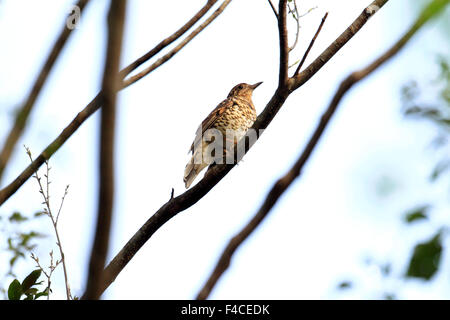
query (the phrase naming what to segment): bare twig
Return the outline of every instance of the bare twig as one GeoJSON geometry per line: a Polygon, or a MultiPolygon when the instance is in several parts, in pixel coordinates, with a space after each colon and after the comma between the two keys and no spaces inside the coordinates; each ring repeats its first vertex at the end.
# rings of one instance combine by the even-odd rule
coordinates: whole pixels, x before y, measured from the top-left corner
{"type": "Polygon", "coordinates": [[[65,189],[65,191],[62,197],[62,198],[55,221],[55,226],[57,226],[59,219],[60,214],[64,203],[64,201],[68,193],[69,185],[67,185],[65,189]]]}
{"type": "MultiPolygon", "coordinates": [[[[48,161],[45,161],[46,167],[46,172],[44,176],[46,180],[46,190],[44,190],[41,180],[37,172],[34,174],[34,178],[37,180],[39,187],[39,191],[42,196],[44,200],[43,204],[45,205],[44,212],[51,220],[55,234],[57,242],[56,243],[58,247],[60,254],[61,258],[54,267],[53,270],[61,261],[62,263],[65,283],[66,295],[67,300],[71,300],[71,295],[66,265],[64,252],[62,244],[60,238],[57,226],[57,222],[63,205],[63,203],[68,191],[68,186],[66,187],[65,192],[62,198],[60,206],[58,212],[57,217],[54,216],[51,208],[49,187],[51,182],[49,178],[50,168],[48,161]]],[[[27,154],[29,157],[31,162],[33,162],[32,156],[31,152],[29,148],[25,147],[27,154]]],[[[45,274],[48,279],[48,287],[50,290],[50,282],[51,272],[50,275],[45,274]]],[[[53,267],[53,263],[51,259],[50,269],[53,267]]],[[[53,260],[53,251],[50,255],[53,260]]],[[[34,259],[38,264],[39,265],[38,259],[34,259]]],[[[44,273],[46,272],[41,268],[44,273]]],[[[50,294],[50,291],[47,293],[50,294]]]]}
{"type": "MultiPolygon", "coordinates": [[[[224,250],[214,270],[199,293],[196,299],[206,299],[209,295],[222,274],[226,271],[230,264],[232,256],[237,249],[261,223],[276,203],[281,196],[301,173],[302,169],[314,150],[336,110],[343,96],[352,88],[354,84],[364,79],[400,51],[416,32],[430,19],[435,15],[421,15],[407,33],[386,52],[364,69],[354,72],[347,77],[341,84],[330,104],[322,116],[319,123],[301,155],[291,169],[275,183],[266,198],[263,204],[255,215],[245,227],[237,234],[232,238],[224,250]]],[[[441,2],[440,8],[443,8],[443,0],[434,0],[435,4],[441,2]]],[[[435,13],[439,12],[437,7],[435,13]]]]}
{"type": "Polygon", "coordinates": [[[297,68],[294,74],[294,77],[298,74],[306,59],[312,47],[313,47],[314,43],[318,36],[328,16],[328,12],[327,12],[322,19],[321,23],[320,23],[319,27],[310,43],[297,68]]]}
{"type": "MultiPolygon", "coordinates": [[[[112,283],[123,269],[145,243],[150,239],[152,235],[168,221],[180,212],[182,212],[196,203],[208,193],[217,184],[223,179],[234,166],[234,164],[228,165],[217,165],[208,170],[202,180],[194,186],[182,194],[170,200],[166,203],[152,216],[142,226],[125,245],[109,264],[105,270],[105,282],[102,287],[103,292],[112,283]]],[[[353,31],[344,33],[345,37],[341,35],[334,43],[335,45],[328,48],[321,56],[328,58],[319,62],[313,62],[314,66],[299,74],[300,78],[299,81],[304,83],[308,80],[321,68],[317,66],[330,60],[333,55],[338,52],[341,47],[345,45],[350,38],[363,27],[364,23],[359,23],[359,18],[347,28],[353,31]]],[[[259,132],[259,129],[265,129],[270,123],[282,106],[290,93],[290,91],[278,88],[275,92],[262,113],[259,115],[252,128],[259,132]]],[[[388,0],[376,0],[372,4],[384,5],[388,0]]],[[[366,18],[366,13],[361,14],[366,18]]]]}
{"type": "MultiPolygon", "coordinates": [[[[16,145],[22,134],[26,126],[28,118],[31,113],[37,99],[56,61],[73,30],[69,28],[64,24],[59,36],[53,46],[39,74],[32,87],[30,92],[23,105],[17,112],[13,126],[8,134],[0,154],[0,181],[2,180],[2,176],[16,145]]],[[[82,11],[88,2],[88,0],[79,0],[76,5],[82,11]]]]}
{"type": "MultiPolygon", "coordinates": [[[[103,93],[99,92],[95,98],[80,112],[77,115],[52,143],[49,144],[41,154],[10,183],[7,186],[0,190],[0,206],[16,192],[40,167],[44,162],[52,157],[55,152],[59,150],[64,144],[88,118],[102,106],[103,102],[103,93]]],[[[125,76],[150,58],[174,40],[173,35],[163,41],[163,45],[159,44],[148,53],[137,60],[121,71],[121,76],[125,76]]],[[[195,15],[193,19],[196,20],[200,19],[206,12],[206,11],[202,9],[195,15]]],[[[157,62],[159,67],[163,63],[167,62],[173,55],[173,53],[170,57],[167,55],[164,61],[157,62]]],[[[208,1],[208,9],[210,3],[214,1],[208,1]]],[[[153,63],[153,70],[157,68],[153,63]]],[[[185,29],[183,26],[178,32],[185,29]]],[[[218,18],[216,14],[214,18],[218,18]]],[[[229,0],[225,3],[231,2],[229,0]]],[[[189,21],[192,23],[192,19],[189,21]]]]}
{"type": "Polygon", "coordinates": [[[47,287],[45,291],[46,291],[47,295],[47,300],[49,300],[51,291],[51,278],[53,274],[54,271],[61,262],[61,260],[56,260],[58,261],[54,262],[53,255],[53,251],[50,251],[49,255],[50,257],[50,264],[48,267],[48,272],[46,272],[44,268],[40,265],[39,258],[32,253],[31,252],[31,257],[36,263],[37,268],[42,271],[47,279],[47,287]]]}
{"type": "Polygon", "coordinates": [[[99,190],[97,222],[94,243],[92,248],[87,281],[85,299],[98,299],[101,294],[99,289],[102,282],[102,276],[109,245],[110,231],[112,217],[114,194],[114,148],[116,113],[116,97],[120,82],[119,73],[119,68],[122,45],[126,6],[126,0],[111,0],[108,18],[108,42],[102,86],[102,91],[104,95],[104,102],[101,113],[100,133],[99,190]]]}
{"type": "Polygon", "coordinates": [[[272,2],[271,0],[268,0],[268,2],[270,5],[277,20],[278,20],[278,14],[275,7],[272,2]]]}

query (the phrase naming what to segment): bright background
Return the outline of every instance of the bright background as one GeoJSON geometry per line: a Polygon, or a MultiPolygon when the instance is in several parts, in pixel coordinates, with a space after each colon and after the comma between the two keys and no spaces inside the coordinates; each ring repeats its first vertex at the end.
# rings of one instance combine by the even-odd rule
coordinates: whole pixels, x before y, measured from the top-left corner
{"type": "MultiPolygon", "coordinates": [[[[428,175],[438,156],[429,146],[437,129],[428,123],[405,120],[401,112],[400,87],[410,79],[433,79],[437,72],[435,54],[449,55],[450,47],[437,23],[433,22],[421,30],[402,52],[348,94],[298,181],[294,183],[261,226],[237,252],[230,267],[210,297],[216,299],[289,299],[382,298],[385,292],[395,291],[400,299],[450,297],[450,256],[444,255],[439,274],[430,282],[403,279],[409,255],[417,241],[429,238],[437,225],[448,224],[449,186],[447,178],[430,185],[428,175]],[[413,227],[405,226],[401,219],[407,209],[428,202],[435,204],[431,223],[413,227]],[[384,280],[379,264],[393,260],[393,277],[384,280]],[[355,284],[351,290],[337,290],[338,283],[349,279],[355,284]]],[[[259,113],[276,89],[278,68],[278,36],[275,18],[267,2],[255,0],[235,1],[213,23],[167,63],[119,95],[116,165],[117,186],[110,254],[111,259],[147,219],[169,199],[172,186],[177,196],[184,191],[182,179],[188,149],[198,125],[236,83],[265,81],[254,93],[254,102],[259,113]]],[[[197,204],[173,218],[150,239],[118,277],[103,297],[109,299],[193,299],[208,276],[227,242],[255,213],[274,181],[290,167],[301,151],[340,82],[348,73],[369,63],[397,40],[412,24],[420,7],[406,0],[391,1],[308,83],[291,95],[262,138],[231,173],[197,204]]],[[[29,162],[22,145],[28,145],[36,157],[98,92],[102,75],[105,41],[105,17],[109,1],[92,0],[82,15],[80,25],[66,46],[38,100],[26,131],[8,167],[2,186],[16,177],[29,162]]],[[[2,0],[0,7],[0,141],[4,141],[11,124],[14,110],[26,96],[72,5],[72,1],[2,0]]],[[[59,227],[67,261],[72,293],[79,296],[83,292],[96,217],[98,113],[87,121],[51,159],[52,197],[56,208],[66,185],[70,184],[59,227]]],[[[145,1],[129,0],[122,66],[127,65],[177,29],[204,5],[204,0],[145,1]]],[[[328,46],[360,13],[371,1],[299,0],[300,12],[319,6],[301,20],[300,42],[291,56],[291,63],[301,57],[325,12],[329,10],[329,17],[307,60],[306,65],[328,46]]],[[[39,210],[41,201],[36,182],[31,179],[0,209],[0,215],[5,216],[17,210],[28,216],[39,210]]],[[[45,265],[50,247],[56,250],[49,220],[42,218],[36,226],[50,236],[41,241],[36,253],[45,265]]],[[[61,269],[54,274],[54,298],[65,298],[61,269]]],[[[30,272],[33,262],[27,257],[16,270],[20,280],[30,272]]],[[[0,272],[6,272],[8,257],[3,254],[0,272]]]]}

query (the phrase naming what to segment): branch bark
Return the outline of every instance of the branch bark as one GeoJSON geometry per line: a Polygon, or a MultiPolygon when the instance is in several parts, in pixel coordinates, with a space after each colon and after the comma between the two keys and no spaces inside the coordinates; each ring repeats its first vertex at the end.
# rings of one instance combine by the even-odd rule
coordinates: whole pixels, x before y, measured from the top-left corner
{"type": "Polygon", "coordinates": [[[123,69],[120,76],[122,80],[133,71],[149,60],[157,54],[163,49],[178,39],[184,34],[196,23],[203,17],[218,0],[208,0],[204,7],[203,7],[184,25],[174,33],[168,37],[163,40],[151,50],[145,54],[123,69]]]}
{"type": "Polygon", "coordinates": [[[176,54],[187,44],[221,14],[229,4],[232,0],[225,0],[219,8],[199,26],[193,31],[174,48],[170,52],[159,59],[154,63],[142,71],[135,75],[129,78],[124,80],[122,88],[125,88],[133,84],[147,75],[163,64],[170,59],[176,54]]]}
{"type": "Polygon", "coordinates": [[[318,143],[331,119],[335,113],[344,95],[358,82],[364,79],[397,54],[420,28],[437,13],[445,7],[445,3],[449,0],[435,0],[416,21],[410,29],[388,50],[367,67],[358,71],[353,72],[346,78],[342,82],[328,107],[322,116],[319,123],[314,131],[305,148],[292,168],[283,176],[277,180],[266,197],[261,207],[247,225],[237,234],[231,239],[221,255],[212,273],[196,298],[202,300],[208,297],[220,278],[230,265],[232,257],[238,248],[260,224],[267,216],[282,195],[289,187],[300,175],[304,166],[310,157],[318,143]],[[434,10],[430,10],[433,4],[437,6],[434,10]]]}
{"type": "Polygon", "coordinates": [[[310,78],[310,74],[314,74],[324,66],[346,43],[363,27],[372,16],[388,2],[388,0],[375,0],[368,6],[362,12],[352,24],[351,27],[348,28],[325,50],[303,71],[299,73],[295,76],[289,79],[289,89],[291,92],[297,89],[306,82],[310,78]]]}
{"type": "Polygon", "coordinates": [[[279,81],[278,88],[281,89],[287,88],[286,87],[288,79],[289,52],[288,38],[288,34],[286,21],[287,11],[287,0],[280,0],[279,5],[278,27],[279,33],[280,60],[279,81]]]}
{"type": "Polygon", "coordinates": [[[101,111],[100,136],[99,189],[98,210],[96,231],[91,255],[85,295],[85,299],[97,299],[101,296],[100,287],[102,282],[102,277],[109,245],[110,229],[112,217],[114,196],[114,151],[116,112],[116,98],[120,82],[119,73],[119,68],[121,53],[126,6],[126,0],[111,0],[111,3],[108,16],[108,44],[102,84],[103,100],[103,107],[101,111]]]}
{"type": "MultiPolygon", "coordinates": [[[[202,180],[194,186],[179,196],[172,198],[167,202],[152,216],[145,223],[133,236],[113,259],[105,269],[105,282],[102,287],[102,291],[106,290],[128,263],[145,243],[150,239],[152,235],[168,221],[180,212],[182,212],[196,203],[208,193],[215,185],[221,181],[234,166],[234,164],[217,165],[208,170],[202,180]]],[[[346,41],[342,40],[342,35],[328,48],[303,72],[298,75],[299,79],[301,85],[311,78],[335,54],[345,45],[352,36],[362,28],[365,23],[360,23],[360,16],[347,28],[353,30],[345,33],[346,41]]],[[[256,132],[267,127],[280,109],[289,95],[292,91],[282,85],[278,87],[263,111],[259,116],[252,127],[256,132]]],[[[383,5],[389,0],[381,1],[377,0],[372,3],[383,5]]],[[[289,85],[295,79],[289,78],[287,84],[289,85]]],[[[361,15],[367,16],[365,10],[361,15]]],[[[280,31],[280,38],[284,36],[280,31]]],[[[280,60],[280,73],[282,68],[280,60]]]]}
{"type": "MultiPolygon", "coordinates": [[[[23,133],[30,115],[37,99],[55,63],[73,30],[68,28],[65,23],[44,64],[36,80],[33,85],[31,90],[23,105],[17,113],[13,126],[8,134],[0,154],[0,182],[1,182],[4,171],[10,159],[16,145],[23,133]]],[[[81,13],[89,1],[87,0],[80,0],[75,4],[80,10],[81,13]]]]}
{"type": "MultiPolygon", "coordinates": [[[[102,106],[103,102],[103,93],[101,90],[97,95],[70,123],[53,142],[49,144],[43,152],[9,184],[0,191],[0,206],[10,198],[46,161],[50,159],[55,152],[67,141],[90,116],[102,106]]],[[[127,67],[122,70],[120,74],[124,77],[146,61],[154,56],[158,52],[181,36],[180,31],[175,32],[178,37],[170,36],[165,40],[163,45],[159,44],[143,56],[135,61],[127,67]]],[[[156,69],[156,63],[158,63],[158,67],[172,58],[175,53],[182,49],[182,48],[175,48],[165,56],[164,61],[156,61],[152,70],[156,69]]],[[[198,12],[193,19],[197,21],[207,12],[202,8],[200,16],[198,12]]],[[[210,3],[215,1],[209,1],[205,7],[210,8],[210,3]]],[[[191,19],[187,26],[193,24],[191,19]]],[[[185,24],[180,30],[187,28],[185,24]]],[[[120,89],[125,87],[123,82],[120,89]]],[[[226,5],[232,0],[227,0],[226,5]]],[[[142,78],[140,77],[133,82],[135,82],[142,78]]],[[[189,36],[191,41],[194,37],[189,36]]],[[[217,18],[217,14],[213,17],[217,18]]],[[[188,42],[182,41],[186,44],[188,42]]]]}
{"type": "Polygon", "coordinates": [[[268,2],[270,6],[271,7],[274,14],[277,20],[278,20],[278,14],[276,10],[274,5],[273,4],[271,0],[268,0],[268,2]]]}
{"type": "Polygon", "coordinates": [[[322,29],[323,26],[328,16],[328,12],[326,12],[326,13],[322,19],[322,20],[316,32],[300,62],[294,74],[294,77],[298,74],[306,59],[310,51],[314,44],[314,43],[322,29]]]}

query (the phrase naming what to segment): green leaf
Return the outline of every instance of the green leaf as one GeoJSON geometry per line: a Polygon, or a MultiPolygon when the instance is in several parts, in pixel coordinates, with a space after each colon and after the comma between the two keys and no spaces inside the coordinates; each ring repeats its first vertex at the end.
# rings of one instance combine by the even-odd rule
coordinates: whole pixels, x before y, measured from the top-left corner
{"type": "Polygon", "coordinates": [[[36,284],[36,282],[40,276],[41,274],[41,270],[37,269],[39,270],[35,270],[28,275],[23,281],[22,284],[22,288],[23,292],[25,292],[31,288],[32,286],[36,284]]]}
{"type": "Polygon", "coordinates": [[[33,296],[37,294],[38,293],[38,289],[36,288],[31,288],[29,289],[25,291],[24,290],[24,294],[28,295],[27,296],[31,295],[33,296]]]}
{"type": "Polygon", "coordinates": [[[442,250],[441,237],[441,230],[435,236],[426,242],[417,244],[414,250],[413,255],[410,261],[406,276],[409,277],[421,278],[427,280],[428,280],[435,274],[438,269],[441,257],[442,250]]]}
{"type": "Polygon", "coordinates": [[[8,218],[10,222],[14,222],[19,223],[28,220],[28,218],[24,216],[19,212],[15,212],[8,218]]]}
{"type": "Polygon", "coordinates": [[[14,279],[9,286],[8,291],[8,299],[11,300],[20,300],[20,298],[22,294],[22,287],[20,283],[17,279],[14,279]]]}
{"type": "Polygon", "coordinates": [[[338,286],[338,289],[342,290],[349,289],[353,286],[352,282],[350,281],[345,281],[341,282],[338,286]]]}
{"type": "Polygon", "coordinates": [[[45,211],[39,211],[35,213],[34,216],[34,217],[38,217],[45,216],[46,215],[45,211]]]}
{"type": "Polygon", "coordinates": [[[34,297],[35,300],[43,296],[48,296],[48,288],[47,288],[42,292],[37,293],[34,297]]]}
{"type": "Polygon", "coordinates": [[[405,214],[405,218],[404,219],[406,223],[411,223],[419,220],[428,219],[427,212],[429,210],[430,206],[428,205],[425,205],[421,206],[411,210],[405,214]]]}
{"type": "Polygon", "coordinates": [[[431,181],[435,181],[446,171],[450,169],[450,161],[446,160],[448,161],[443,161],[439,162],[433,170],[433,171],[430,177],[431,181]]]}

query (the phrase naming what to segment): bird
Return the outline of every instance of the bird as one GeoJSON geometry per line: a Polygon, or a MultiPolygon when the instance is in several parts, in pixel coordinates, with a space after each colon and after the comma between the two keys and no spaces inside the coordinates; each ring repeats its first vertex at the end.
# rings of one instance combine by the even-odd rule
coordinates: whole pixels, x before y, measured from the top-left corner
{"type": "MultiPolygon", "coordinates": [[[[256,110],[252,101],[252,97],[253,91],[263,83],[259,82],[254,84],[240,83],[234,86],[229,93],[226,99],[221,102],[202,122],[197,131],[194,141],[191,146],[189,152],[193,154],[185,168],[183,181],[187,190],[201,171],[217,159],[213,153],[213,159],[207,153],[211,151],[207,148],[215,141],[211,137],[214,133],[218,133],[227,138],[227,130],[233,130],[235,136],[232,137],[234,145],[244,136],[247,131],[253,124],[256,119],[256,110]],[[212,133],[208,137],[208,131],[212,133]]],[[[224,138],[223,145],[227,144],[224,138]]]]}

